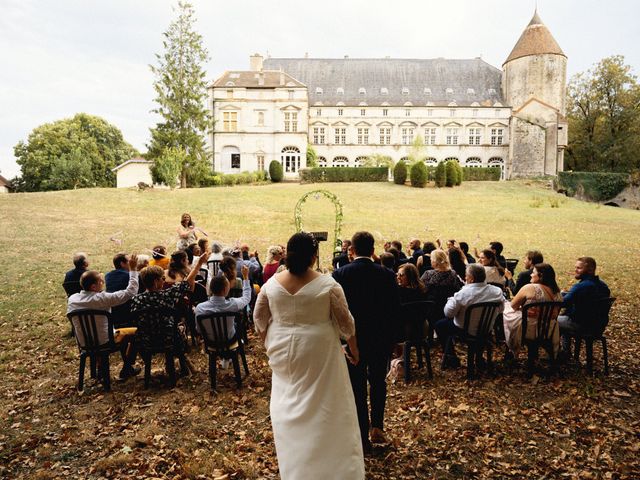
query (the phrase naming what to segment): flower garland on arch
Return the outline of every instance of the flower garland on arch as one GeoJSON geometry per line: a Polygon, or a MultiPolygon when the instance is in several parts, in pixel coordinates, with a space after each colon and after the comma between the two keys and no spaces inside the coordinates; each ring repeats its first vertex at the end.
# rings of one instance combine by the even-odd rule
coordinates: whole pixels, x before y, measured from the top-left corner
{"type": "Polygon", "coordinates": [[[334,248],[339,248],[342,243],[340,239],[343,216],[343,206],[339,198],[331,192],[327,190],[315,190],[306,193],[299,199],[295,207],[294,214],[296,229],[299,232],[303,231],[302,207],[309,197],[312,196],[317,200],[321,195],[330,200],[335,205],[335,214],[334,233],[333,244],[334,248]]]}

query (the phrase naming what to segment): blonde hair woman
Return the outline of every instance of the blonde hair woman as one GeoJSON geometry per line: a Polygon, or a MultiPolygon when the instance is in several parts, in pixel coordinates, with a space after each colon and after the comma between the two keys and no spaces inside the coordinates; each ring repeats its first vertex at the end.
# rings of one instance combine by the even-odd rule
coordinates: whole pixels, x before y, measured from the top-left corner
{"type": "Polygon", "coordinates": [[[263,282],[266,283],[278,270],[279,265],[280,267],[280,262],[283,256],[283,249],[279,246],[269,246],[267,253],[267,259],[265,264],[263,268],[263,282]]]}
{"type": "Polygon", "coordinates": [[[434,318],[444,318],[443,308],[446,303],[447,299],[460,289],[463,283],[459,276],[451,269],[447,252],[441,249],[437,249],[431,252],[431,262],[433,269],[427,271],[422,275],[421,279],[424,283],[427,291],[427,300],[431,300],[435,302],[434,318]]]}

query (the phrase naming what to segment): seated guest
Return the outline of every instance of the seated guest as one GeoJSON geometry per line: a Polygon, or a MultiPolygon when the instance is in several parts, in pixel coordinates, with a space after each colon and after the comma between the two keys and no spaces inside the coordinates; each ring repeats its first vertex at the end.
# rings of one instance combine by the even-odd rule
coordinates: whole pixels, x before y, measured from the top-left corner
{"type": "Polygon", "coordinates": [[[127,254],[122,252],[115,255],[112,260],[115,269],[109,272],[105,276],[106,292],[113,292],[125,289],[129,281],[129,272],[128,268],[129,258],[127,254]]]}
{"type": "MultiPolygon", "coordinates": [[[[138,292],[138,272],[136,271],[137,261],[136,255],[132,253],[125,268],[128,273],[129,278],[126,289],[113,292],[102,291],[105,283],[100,273],[96,271],[86,271],[80,279],[82,291],[72,295],[68,298],[67,314],[79,310],[101,310],[111,313],[111,309],[128,301],[138,292]]],[[[135,348],[129,348],[129,355],[125,353],[136,332],[136,328],[123,328],[114,330],[114,339],[116,343],[122,345],[121,353],[123,358],[123,367],[119,376],[124,379],[139,373],[140,369],[133,366],[136,354],[135,348]]],[[[102,338],[108,338],[107,325],[104,325],[105,330],[102,338]]]]}
{"type": "Polygon", "coordinates": [[[398,269],[397,276],[398,289],[401,303],[406,303],[425,300],[426,289],[423,282],[418,275],[418,269],[412,264],[409,263],[401,265],[398,269]]]}
{"type": "Polygon", "coordinates": [[[395,258],[393,254],[389,252],[382,252],[379,257],[380,263],[382,266],[395,273],[397,266],[395,258]]]}
{"type": "Polygon", "coordinates": [[[165,280],[165,284],[170,286],[171,284],[182,282],[189,275],[191,268],[189,267],[188,256],[186,252],[181,250],[172,253],[168,268],[165,273],[166,277],[165,280]]]}
{"type": "MultiPolygon", "coordinates": [[[[198,270],[206,261],[207,255],[201,255],[197,265],[183,280],[175,283],[170,288],[164,289],[165,277],[164,270],[158,266],[150,266],[141,271],[141,278],[146,288],[146,292],[136,295],[132,298],[131,312],[134,314],[149,308],[157,308],[162,307],[175,309],[189,291],[193,291],[195,284],[195,277],[198,270]]],[[[188,369],[184,353],[184,340],[175,327],[176,317],[160,313],[156,315],[145,315],[140,317],[136,337],[143,349],[150,349],[154,344],[154,338],[161,336],[166,347],[173,347],[175,353],[179,359],[182,374],[188,374],[188,369]]]]}
{"type": "Polygon", "coordinates": [[[443,310],[448,298],[458,291],[462,286],[462,281],[458,276],[451,268],[447,254],[441,249],[432,250],[430,258],[432,269],[425,272],[421,277],[426,289],[426,299],[434,302],[434,309],[432,321],[441,319],[444,315],[443,310]]]}
{"type": "Polygon", "coordinates": [[[150,266],[158,266],[164,270],[167,269],[171,259],[167,255],[167,251],[165,247],[161,245],[157,245],[153,247],[152,258],[149,263],[150,266]]]}
{"type": "MultiPolygon", "coordinates": [[[[502,302],[504,298],[501,289],[486,283],[486,276],[485,269],[476,263],[467,266],[465,278],[466,285],[452,297],[449,298],[444,308],[444,313],[446,317],[436,323],[435,329],[445,348],[443,362],[443,367],[459,367],[459,362],[449,338],[455,335],[464,334],[464,320],[466,309],[473,304],[485,302],[500,302],[500,306],[495,313],[502,313],[503,307],[502,302]]],[[[474,329],[470,327],[470,332],[474,334],[474,329]]]]}
{"type": "Polygon", "coordinates": [[[73,259],[74,268],[66,273],[64,278],[63,287],[68,297],[73,294],[81,291],[80,281],[81,275],[87,271],[89,264],[87,259],[87,255],[83,252],[78,252],[74,254],[73,259]]]}
{"type": "Polygon", "coordinates": [[[282,250],[280,246],[275,245],[268,248],[267,255],[267,261],[263,268],[263,283],[266,283],[276,272],[280,264],[283,254],[282,250]]]}
{"type": "Polygon", "coordinates": [[[421,242],[418,238],[413,238],[409,244],[409,248],[411,253],[411,257],[409,258],[409,262],[416,266],[418,260],[424,253],[421,247],[421,242]]]}
{"type": "Polygon", "coordinates": [[[405,253],[403,252],[402,247],[402,243],[398,240],[394,240],[390,242],[390,246],[394,248],[399,252],[399,256],[401,261],[401,263],[405,263],[407,261],[407,257],[405,253]]]}
{"type": "MultiPolygon", "coordinates": [[[[536,250],[529,250],[526,254],[523,260],[523,263],[525,270],[520,272],[515,283],[511,288],[513,295],[517,295],[521,288],[531,283],[531,276],[534,265],[536,265],[544,262],[543,254],[536,250]]],[[[508,279],[511,275],[509,271],[505,269],[505,275],[508,279]]]]}
{"type": "MultiPolygon", "coordinates": [[[[548,301],[562,301],[559,288],[556,282],[555,272],[551,265],[543,263],[538,263],[532,269],[530,276],[530,283],[521,288],[518,293],[509,303],[506,299],[503,317],[506,343],[512,355],[516,355],[521,347],[522,333],[522,307],[530,303],[548,301]]],[[[534,339],[536,335],[536,324],[538,312],[532,308],[529,312],[529,318],[527,324],[527,339],[534,339]]],[[[559,335],[556,322],[551,322],[549,329],[552,333],[553,353],[557,354],[559,343],[559,335]]]]}
{"type": "Polygon", "coordinates": [[[240,248],[235,248],[231,250],[231,256],[236,260],[237,276],[239,279],[241,276],[241,270],[243,265],[246,265],[249,269],[249,275],[252,283],[254,280],[262,270],[262,266],[259,262],[256,257],[252,257],[248,260],[243,260],[242,255],[240,248]]]}
{"type": "Polygon", "coordinates": [[[474,257],[469,253],[469,246],[467,242],[460,242],[459,246],[465,255],[467,260],[467,264],[476,263],[476,261],[474,257]]]}
{"type": "Polygon", "coordinates": [[[484,267],[486,274],[486,282],[498,284],[505,286],[505,268],[498,264],[495,254],[491,249],[486,249],[481,251],[478,257],[478,262],[484,267]]]}
{"type": "Polygon", "coordinates": [[[201,253],[200,246],[196,243],[191,243],[185,250],[186,255],[187,254],[189,266],[193,267],[197,262],[201,253]]]}
{"type": "Polygon", "coordinates": [[[332,261],[332,265],[335,270],[350,262],[349,255],[349,248],[351,245],[351,241],[345,238],[342,242],[340,255],[334,257],[332,261]]]}
{"type": "Polygon", "coordinates": [[[230,290],[238,290],[242,288],[242,280],[237,275],[237,263],[235,258],[226,254],[222,259],[220,263],[220,270],[230,283],[230,290]]]}
{"type": "Polygon", "coordinates": [[[140,271],[144,268],[148,266],[149,266],[150,259],[149,255],[141,254],[137,256],[138,259],[137,270],[140,271]]]}
{"type": "MultiPolygon", "coordinates": [[[[251,299],[252,288],[249,279],[249,268],[244,264],[241,271],[242,275],[242,297],[236,298],[228,298],[230,290],[230,284],[228,280],[225,276],[218,276],[213,278],[210,286],[212,295],[208,300],[198,305],[195,310],[196,316],[202,316],[214,313],[234,313],[239,312],[248,305],[251,299]]],[[[226,321],[228,338],[232,339],[236,333],[233,316],[229,316],[226,321]]],[[[197,327],[199,332],[199,324],[197,323],[197,327]]]]}
{"type": "Polygon", "coordinates": [[[467,263],[466,261],[466,257],[460,247],[454,242],[453,246],[449,247],[448,250],[449,261],[452,269],[460,278],[464,278],[467,263]]]}
{"type": "Polygon", "coordinates": [[[565,352],[570,353],[570,340],[567,334],[572,333],[576,333],[589,328],[589,325],[582,325],[574,320],[576,304],[587,304],[591,301],[610,297],[610,289],[596,274],[596,261],[591,257],[581,257],[576,261],[575,268],[575,277],[578,281],[568,292],[563,295],[563,299],[566,309],[562,316],[557,317],[562,337],[563,349],[565,352]]]}
{"type": "Polygon", "coordinates": [[[429,241],[424,243],[423,250],[423,254],[417,261],[416,265],[418,268],[421,277],[425,271],[432,269],[430,258],[430,253],[438,247],[432,242],[429,241]]]}
{"type": "Polygon", "coordinates": [[[490,241],[490,249],[494,252],[496,259],[497,263],[505,269],[506,269],[506,260],[504,256],[502,256],[503,246],[504,245],[500,242],[496,241],[492,241],[491,243],[490,241]]]}

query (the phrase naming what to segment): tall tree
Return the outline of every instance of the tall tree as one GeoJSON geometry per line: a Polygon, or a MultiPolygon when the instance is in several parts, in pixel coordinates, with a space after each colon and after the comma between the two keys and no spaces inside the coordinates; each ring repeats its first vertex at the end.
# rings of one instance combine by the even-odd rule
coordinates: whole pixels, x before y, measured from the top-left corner
{"type": "Polygon", "coordinates": [[[115,185],[115,175],[110,169],[139,154],[132,146],[125,141],[119,129],[101,118],[80,112],[73,117],[38,126],[30,133],[26,142],[20,141],[14,148],[14,153],[21,170],[21,176],[16,183],[25,191],[57,190],[91,187],[107,187],[115,185]]]}
{"type": "Polygon", "coordinates": [[[640,87],[629,66],[624,64],[624,56],[613,56],[604,59],[591,70],[575,75],[571,80],[568,87],[568,104],[569,138],[567,167],[578,170],[628,171],[640,167],[640,160],[637,154],[640,144],[638,133],[640,126],[640,87]]]}
{"type": "Polygon", "coordinates": [[[154,86],[157,106],[153,111],[162,117],[162,121],[151,129],[151,142],[147,145],[149,159],[161,158],[165,149],[180,148],[185,152],[184,160],[181,166],[180,177],[181,186],[197,185],[209,169],[205,135],[211,129],[212,121],[210,113],[206,106],[207,92],[204,64],[209,58],[207,50],[203,46],[202,36],[193,29],[196,21],[194,8],[188,3],[180,1],[177,7],[177,17],[163,34],[163,44],[164,52],[156,55],[157,65],[150,67],[155,76],[154,86]]]}

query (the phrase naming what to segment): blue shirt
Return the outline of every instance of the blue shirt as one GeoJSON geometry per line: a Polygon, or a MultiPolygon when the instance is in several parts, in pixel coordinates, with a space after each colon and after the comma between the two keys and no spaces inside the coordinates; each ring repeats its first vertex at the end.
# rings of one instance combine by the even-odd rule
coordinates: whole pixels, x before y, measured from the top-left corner
{"type": "Polygon", "coordinates": [[[608,298],[610,295],[610,290],[606,284],[595,275],[584,275],[578,283],[574,284],[570,290],[565,294],[563,298],[566,308],[565,314],[570,317],[574,316],[576,303],[588,302],[592,300],[603,298],[608,298]]]}
{"type": "MultiPolygon", "coordinates": [[[[236,298],[225,298],[221,296],[211,296],[209,300],[201,303],[196,306],[195,313],[197,317],[215,313],[225,312],[234,313],[241,311],[244,307],[248,305],[251,299],[251,286],[249,280],[243,280],[242,285],[242,297],[236,298]]],[[[231,339],[235,334],[234,316],[226,317],[228,338],[231,339]]],[[[199,323],[196,321],[196,327],[200,334],[199,323]]]]}

